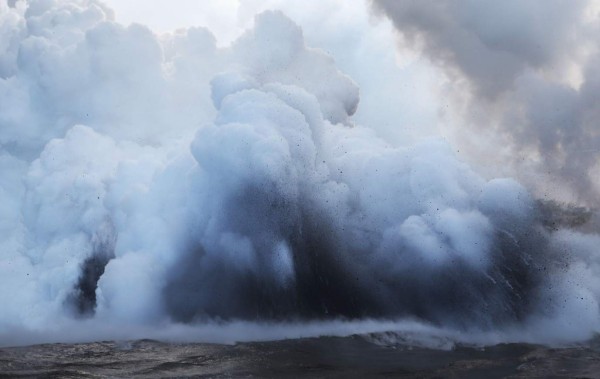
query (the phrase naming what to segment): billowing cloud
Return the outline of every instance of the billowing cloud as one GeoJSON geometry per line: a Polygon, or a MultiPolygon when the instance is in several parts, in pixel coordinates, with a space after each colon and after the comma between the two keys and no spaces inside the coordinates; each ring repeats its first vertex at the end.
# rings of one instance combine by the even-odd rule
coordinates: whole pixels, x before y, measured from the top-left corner
{"type": "Polygon", "coordinates": [[[124,336],[136,335],[129,326],[171,328],[176,324],[202,325],[212,321],[309,322],[327,319],[416,319],[445,330],[506,332],[523,329],[538,339],[552,331],[550,339],[584,339],[597,330],[599,290],[593,246],[598,237],[565,228],[554,232],[544,223],[530,193],[514,179],[484,179],[457,158],[453,148],[440,137],[398,147],[353,118],[362,96],[357,85],[326,52],[307,46],[302,29],[280,11],[265,11],[255,18],[254,25],[230,45],[220,48],[209,29],[191,28],[160,36],[140,25],[123,26],[114,22],[113,12],[95,0],[33,0],[12,5],[0,0],[3,59],[0,81],[0,299],[0,336],[22,330],[23,335],[60,335],[60,330],[77,330],[83,339],[98,335],[84,330],[109,327],[124,336]]]}
{"type": "Polygon", "coordinates": [[[600,193],[600,184],[597,180],[599,140],[597,130],[599,101],[598,80],[599,29],[597,4],[592,1],[502,1],[438,1],[432,4],[409,1],[373,0],[375,8],[384,13],[393,21],[405,44],[417,49],[448,75],[452,84],[447,92],[462,125],[461,138],[468,139],[470,133],[482,135],[491,133],[491,139],[472,138],[480,155],[495,144],[498,155],[504,148],[509,150],[498,158],[503,165],[512,164],[520,178],[540,194],[551,189],[552,195],[597,205],[600,193]]]}

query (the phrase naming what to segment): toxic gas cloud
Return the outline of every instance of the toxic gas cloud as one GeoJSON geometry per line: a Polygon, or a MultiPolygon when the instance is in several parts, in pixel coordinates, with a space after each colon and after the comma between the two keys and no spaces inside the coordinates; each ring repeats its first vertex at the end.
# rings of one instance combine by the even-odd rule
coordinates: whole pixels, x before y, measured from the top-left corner
{"type": "MultiPolygon", "coordinates": [[[[456,338],[497,340],[572,341],[590,338],[600,327],[599,235],[574,228],[590,217],[589,211],[540,203],[529,182],[503,177],[490,179],[460,158],[451,144],[439,137],[419,138],[406,144],[392,143],[377,125],[365,125],[354,117],[362,102],[372,106],[361,119],[381,120],[396,111],[376,103],[384,100],[369,89],[361,95],[357,83],[339,69],[331,55],[306,43],[302,28],[278,9],[258,13],[251,28],[224,47],[208,29],[196,27],[158,35],[140,24],[120,25],[109,7],[96,0],[0,1],[0,343],[105,338],[126,338],[174,334],[201,339],[209,324],[236,335],[211,340],[271,338],[403,327],[456,338]]],[[[464,115],[466,128],[490,129],[509,139],[512,147],[537,156],[536,167],[569,180],[566,185],[588,203],[596,198],[595,154],[583,150],[598,147],[594,40],[591,24],[579,24],[587,2],[508,2],[493,12],[478,2],[425,4],[377,1],[371,6],[390,17],[399,31],[458,84],[470,103],[464,115]],[[555,80],[550,71],[570,58],[582,74],[580,85],[555,80]],[[492,110],[489,119],[476,117],[483,110],[492,110]],[[548,19],[557,25],[546,34],[548,19]]]]}

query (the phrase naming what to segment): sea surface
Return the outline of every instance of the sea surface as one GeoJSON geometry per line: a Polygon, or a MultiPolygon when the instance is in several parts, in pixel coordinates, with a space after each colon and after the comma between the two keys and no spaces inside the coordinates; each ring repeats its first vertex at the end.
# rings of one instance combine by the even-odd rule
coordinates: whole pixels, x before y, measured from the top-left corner
{"type": "Polygon", "coordinates": [[[458,345],[429,348],[406,344],[392,334],[377,333],[344,337],[323,337],[264,342],[250,342],[233,344],[171,343],[152,340],[113,341],[73,344],[50,344],[0,349],[0,378],[248,378],[252,377],[281,378],[309,377],[314,378],[346,378],[383,377],[414,378],[600,378],[600,338],[584,344],[554,348],[530,344],[502,344],[485,347],[458,345]]]}

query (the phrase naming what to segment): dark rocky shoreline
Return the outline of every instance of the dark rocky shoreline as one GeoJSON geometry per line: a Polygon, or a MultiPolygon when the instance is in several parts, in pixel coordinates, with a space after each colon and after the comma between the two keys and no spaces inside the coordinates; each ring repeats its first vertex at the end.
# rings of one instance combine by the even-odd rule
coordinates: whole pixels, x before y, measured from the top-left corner
{"type": "Polygon", "coordinates": [[[226,345],[195,343],[169,343],[149,340],[71,344],[50,344],[0,349],[0,378],[130,378],[267,377],[285,378],[306,377],[319,378],[376,377],[429,378],[600,378],[600,343],[594,341],[584,346],[553,348],[527,344],[503,344],[484,348],[457,346],[447,351],[402,345],[384,346],[372,342],[371,338],[364,336],[328,337],[226,345]]]}

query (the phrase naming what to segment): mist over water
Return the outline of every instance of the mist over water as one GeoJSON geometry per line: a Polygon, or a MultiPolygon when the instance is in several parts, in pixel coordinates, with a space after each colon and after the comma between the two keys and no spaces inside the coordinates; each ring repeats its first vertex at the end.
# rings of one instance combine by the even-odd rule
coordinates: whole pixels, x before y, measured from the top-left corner
{"type": "MultiPolygon", "coordinates": [[[[399,146],[385,139],[375,126],[358,124],[353,116],[361,103],[359,87],[324,51],[306,45],[302,29],[279,10],[257,14],[254,26],[227,47],[219,47],[209,29],[191,28],[160,36],[141,25],[120,26],[109,8],[95,0],[0,1],[0,344],[151,337],[226,342],[246,340],[379,331],[395,329],[469,342],[492,343],[503,341],[563,342],[590,339],[599,329],[600,269],[597,251],[600,235],[571,228],[578,222],[549,222],[548,206],[536,201],[529,188],[510,178],[487,179],[458,157],[455,148],[438,136],[399,146]]],[[[582,137],[592,132],[593,115],[587,112],[582,137]]],[[[489,75],[479,91],[506,91],[488,84],[489,75]]],[[[564,162],[576,162],[565,147],[564,162]]],[[[580,177],[591,165],[577,166],[580,177]]]]}

